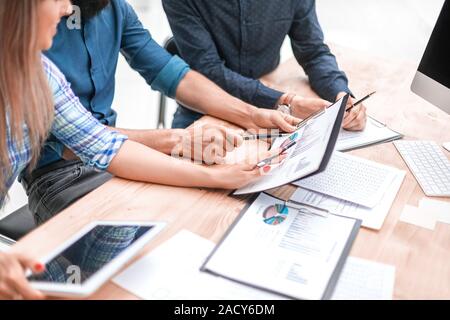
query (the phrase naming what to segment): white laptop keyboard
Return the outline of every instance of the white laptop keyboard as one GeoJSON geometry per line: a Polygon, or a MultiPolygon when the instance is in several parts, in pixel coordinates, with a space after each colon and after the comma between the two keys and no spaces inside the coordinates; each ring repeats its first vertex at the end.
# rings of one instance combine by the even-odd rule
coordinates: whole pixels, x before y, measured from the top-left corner
{"type": "Polygon", "coordinates": [[[446,197],[450,196],[450,162],[438,145],[434,142],[428,141],[396,141],[394,144],[413,174],[426,195],[429,196],[437,196],[446,197]]]}

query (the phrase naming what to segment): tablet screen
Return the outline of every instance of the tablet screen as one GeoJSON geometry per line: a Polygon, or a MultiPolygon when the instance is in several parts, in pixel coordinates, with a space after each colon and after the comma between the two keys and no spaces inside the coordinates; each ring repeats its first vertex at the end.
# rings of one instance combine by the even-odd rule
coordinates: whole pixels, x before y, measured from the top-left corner
{"type": "Polygon", "coordinates": [[[67,284],[82,285],[98,271],[129,247],[145,234],[153,228],[153,226],[119,225],[96,225],[66,249],[64,250],[46,264],[46,270],[43,274],[30,276],[29,280],[34,281],[67,284]]]}

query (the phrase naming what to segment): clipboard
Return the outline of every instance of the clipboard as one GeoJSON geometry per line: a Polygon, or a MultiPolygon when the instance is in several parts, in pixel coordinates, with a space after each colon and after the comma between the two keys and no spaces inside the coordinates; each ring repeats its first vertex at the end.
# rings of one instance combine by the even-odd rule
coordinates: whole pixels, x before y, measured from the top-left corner
{"type": "MultiPolygon", "coordinates": [[[[299,299],[299,298],[257,284],[244,281],[227,276],[209,269],[207,268],[208,263],[221,247],[241,220],[255,200],[259,197],[261,193],[258,193],[251,196],[251,197],[219,242],[200,268],[200,271],[204,272],[241,284],[260,290],[274,294],[290,299],[299,299]]],[[[345,219],[353,220],[354,222],[353,226],[349,234],[343,250],[342,250],[337,263],[329,279],[321,298],[323,300],[327,300],[331,298],[339,278],[356,237],[361,226],[362,221],[358,219],[332,214],[335,216],[345,219]]],[[[285,200],[277,198],[272,195],[267,195],[281,201],[286,202],[285,200]]]]}
{"type": "MultiPolygon", "coordinates": [[[[339,137],[336,146],[336,150],[343,152],[347,152],[376,145],[390,142],[402,139],[404,135],[390,128],[385,124],[370,116],[368,116],[368,125],[370,121],[376,127],[385,129],[390,131],[388,137],[376,138],[367,138],[367,141],[362,142],[358,143],[354,143],[344,147],[339,147],[339,137]]],[[[354,133],[357,134],[359,133],[354,133]]]]}
{"type": "Polygon", "coordinates": [[[332,130],[331,135],[326,148],[325,153],[323,157],[318,170],[306,176],[301,178],[301,179],[309,177],[320,173],[326,170],[328,164],[334,151],[336,145],[340,130],[346,110],[347,101],[351,95],[349,93],[342,98],[342,103],[335,122],[332,130]]]}
{"type": "MultiPolygon", "coordinates": [[[[309,172],[291,175],[286,179],[272,183],[272,180],[268,181],[268,179],[272,177],[263,176],[254,183],[234,191],[233,195],[240,195],[260,192],[291,183],[291,182],[318,174],[325,170],[329,162],[335,148],[343,120],[348,99],[350,95],[348,94],[326,109],[330,109],[340,104],[338,112],[334,110],[331,112],[336,112],[336,115],[330,131],[326,131],[330,133],[330,135],[326,143],[325,151],[319,150],[324,153],[321,157],[320,162],[314,162],[313,167],[309,168],[309,172]]],[[[318,121],[319,118],[325,116],[326,112],[317,115],[309,121],[318,121]]],[[[313,146],[315,148],[321,147],[324,143],[324,141],[318,141],[318,144],[313,146]]],[[[307,130],[309,122],[302,126],[301,126],[299,130],[307,130]]],[[[314,149],[309,154],[305,154],[306,157],[314,157],[314,149]]],[[[297,144],[303,143],[302,136],[297,142],[297,144]]],[[[287,164],[283,163],[280,166],[287,164]]],[[[286,161],[290,161],[287,158],[286,161]]]]}

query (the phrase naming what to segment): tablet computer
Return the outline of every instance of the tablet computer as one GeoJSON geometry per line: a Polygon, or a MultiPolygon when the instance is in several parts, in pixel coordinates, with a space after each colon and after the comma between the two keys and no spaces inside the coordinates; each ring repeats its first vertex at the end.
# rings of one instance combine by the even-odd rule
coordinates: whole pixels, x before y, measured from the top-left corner
{"type": "Polygon", "coordinates": [[[34,288],[52,296],[65,297],[86,297],[93,293],[116,273],[120,270],[120,268],[139,252],[145,245],[161,231],[165,224],[161,222],[109,221],[98,221],[89,224],[42,260],[46,267],[46,271],[39,275],[29,275],[28,279],[34,288]]]}

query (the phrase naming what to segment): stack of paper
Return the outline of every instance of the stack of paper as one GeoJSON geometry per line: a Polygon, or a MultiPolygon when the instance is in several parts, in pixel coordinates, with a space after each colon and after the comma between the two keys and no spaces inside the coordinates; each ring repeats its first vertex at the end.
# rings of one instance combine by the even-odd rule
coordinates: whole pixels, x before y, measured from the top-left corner
{"type": "MultiPolygon", "coordinates": [[[[149,300],[154,299],[250,299],[266,300],[271,299],[283,299],[282,297],[265,291],[255,289],[202,272],[199,269],[214,247],[213,243],[188,231],[182,231],[152,252],[138,261],[116,277],[113,281],[120,286],[141,298],[149,300]]],[[[332,299],[391,299],[394,282],[395,267],[389,266],[357,258],[349,257],[346,262],[343,271],[333,295],[332,299]]]]}
{"type": "Polygon", "coordinates": [[[327,210],[331,213],[361,219],[364,227],[375,229],[380,229],[396,197],[405,176],[405,172],[400,170],[346,154],[335,152],[328,167],[324,172],[313,177],[297,181],[295,185],[300,186],[289,200],[327,210]]]}

